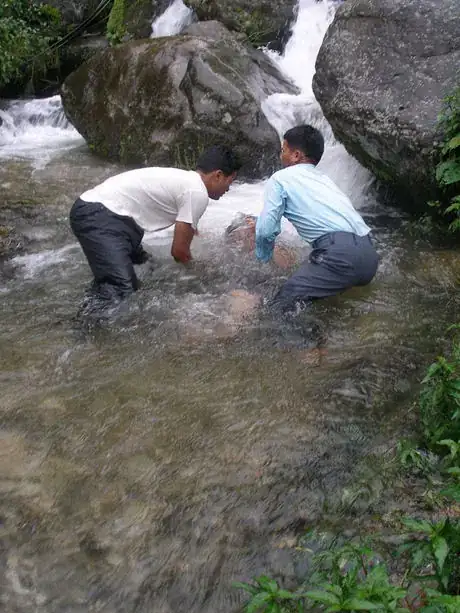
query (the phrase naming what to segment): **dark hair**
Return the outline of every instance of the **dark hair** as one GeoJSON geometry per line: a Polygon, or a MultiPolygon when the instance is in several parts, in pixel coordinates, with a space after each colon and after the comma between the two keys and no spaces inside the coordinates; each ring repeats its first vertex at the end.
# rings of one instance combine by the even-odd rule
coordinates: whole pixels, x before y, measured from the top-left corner
{"type": "Polygon", "coordinates": [[[284,139],[290,147],[301,151],[316,164],[320,161],[324,151],[324,139],[320,131],[310,125],[301,125],[290,129],[284,134],[284,139]]]}
{"type": "Polygon", "coordinates": [[[229,176],[241,168],[242,164],[237,154],[227,147],[222,145],[215,145],[202,152],[197,161],[196,168],[205,173],[209,173],[219,169],[227,176],[229,176]]]}

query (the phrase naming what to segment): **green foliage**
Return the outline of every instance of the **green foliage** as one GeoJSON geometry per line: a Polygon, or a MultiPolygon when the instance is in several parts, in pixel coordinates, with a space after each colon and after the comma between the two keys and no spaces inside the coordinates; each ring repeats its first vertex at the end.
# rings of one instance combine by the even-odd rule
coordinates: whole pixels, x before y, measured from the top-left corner
{"type": "Polygon", "coordinates": [[[316,554],[313,561],[315,570],[309,581],[311,588],[302,586],[296,591],[288,591],[279,586],[277,582],[265,576],[257,577],[252,584],[240,583],[234,585],[250,593],[250,599],[243,610],[247,613],[300,613],[314,610],[326,613],[354,612],[365,611],[383,613],[459,613],[458,579],[460,568],[460,522],[447,519],[434,522],[405,519],[404,524],[408,532],[402,536],[406,540],[393,554],[406,559],[407,569],[402,578],[397,579],[389,571],[382,557],[365,543],[350,543],[338,548],[334,546],[316,554]]]}
{"type": "Polygon", "coordinates": [[[125,12],[125,0],[114,0],[107,24],[106,36],[110,44],[114,46],[121,43],[126,33],[126,30],[124,22],[125,12]]]}
{"type": "MultiPolygon", "coordinates": [[[[384,556],[376,552],[366,542],[348,543],[339,547],[337,536],[327,545],[315,536],[315,540],[323,547],[313,558],[313,570],[307,584],[302,584],[296,591],[288,591],[266,576],[256,578],[252,584],[242,583],[236,584],[251,595],[244,609],[247,613],[298,613],[317,612],[332,613],[365,611],[383,613],[460,613],[460,520],[442,516],[435,521],[407,518],[402,519],[403,533],[396,536],[400,546],[395,545],[387,561],[388,565],[398,563],[397,572],[390,572],[384,556]]],[[[445,502],[447,497],[460,502],[460,343],[454,339],[449,357],[441,356],[429,367],[423,380],[418,403],[422,425],[423,439],[418,444],[412,441],[400,441],[395,460],[399,467],[414,469],[421,475],[428,476],[435,471],[448,481],[443,490],[431,495],[445,502]]],[[[449,328],[457,333],[460,327],[456,325],[449,328]]]]}
{"type": "Polygon", "coordinates": [[[398,550],[399,554],[404,553],[410,556],[409,572],[413,579],[419,582],[428,580],[436,582],[438,591],[442,593],[449,593],[458,588],[453,584],[460,573],[460,521],[452,521],[448,518],[444,518],[437,522],[431,522],[424,520],[405,519],[403,523],[409,531],[405,536],[405,541],[398,550]]]}
{"type": "Polygon", "coordinates": [[[58,36],[60,24],[60,15],[56,9],[46,4],[40,5],[28,0],[0,0],[0,87],[22,76],[25,70],[30,74],[39,64],[39,60],[47,50],[51,41],[58,36]]]}
{"type": "Polygon", "coordinates": [[[234,587],[242,589],[250,594],[250,599],[246,604],[244,609],[246,613],[255,613],[262,610],[266,613],[294,613],[304,611],[305,596],[301,591],[295,592],[280,588],[275,580],[263,575],[254,580],[254,584],[242,583],[235,583],[234,587]]]}
{"type": "Polygon", "coordinates": [[[440,154],[440,160],[436,168],[436,180],[447,196],[447,205],[440,201],[431,202],[430,205],[441,211],[443,215],[447,215],[450,220],[449,229],[454,232],[460,232],[460,87],[457,87],[453,94],[445,98],[443,109],[439,119],[439,125],[444,135],[444,140],[440,154]]]}
{"type": "Polygon", "coordinates": [[[420,415],[422,423],[424,442],[428,449],[439,452],[444,450],[440,444],[442,440],[449,439],[460,440],[460,344],[456,338],[453,343],[450,357],[441,356],[429,367],[426,375],[422,382],[422,388],[419,400],[420,415]]]}

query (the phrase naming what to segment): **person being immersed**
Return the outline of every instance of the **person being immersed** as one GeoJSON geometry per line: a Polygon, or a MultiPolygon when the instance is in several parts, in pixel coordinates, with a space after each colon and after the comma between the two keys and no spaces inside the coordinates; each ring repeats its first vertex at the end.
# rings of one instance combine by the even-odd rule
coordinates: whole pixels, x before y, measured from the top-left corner
{"type": "Polygon", "coordinates": [[[140,245],[145,231],[156,232],[174,225],[171,254],[177,262],[186,263],[192,259],[190,248],[192,240],[197,231],[197,224],[209,204],[209,198],[217,200],[227,192],[241,166],[241,162],[233,151],[223,146],[213,146],[202,153],[197,161],[196,172],[174,168],[150,167],[125,172],[109,178],[99,185],[83,193],[75,202],[70,213],[70,225],[82,248],[94,277],[88,299],[95,298],[107,303],[118,302],[136,291],[139,285],[133,265],[143,263],[149,257],[140,245]]]}
{"type": "Polygon", "coordinates": [[[324,140],[322,134],[315,128],[309,125],[301,125],[288,130],[284,135],[280,158],[284,168],[274,173],[266,184],[263,209],[255,225],[255,250],[257,259],[263,262],[270,261],[273,256],[276,237],[280,234],[282,216],[290,221],[302,239],[309,243],[313,248],[308,258],[282,286],[271,301],[271,307],[284,313],[295,312],[299,305],[303,305],[313,300],[336,295],[354,286],[368,285],[376,274],[379,258],[372,241],[369,228],[348,198],[335,184],[332,180],[316,168],[324,153],[324,140]]]}

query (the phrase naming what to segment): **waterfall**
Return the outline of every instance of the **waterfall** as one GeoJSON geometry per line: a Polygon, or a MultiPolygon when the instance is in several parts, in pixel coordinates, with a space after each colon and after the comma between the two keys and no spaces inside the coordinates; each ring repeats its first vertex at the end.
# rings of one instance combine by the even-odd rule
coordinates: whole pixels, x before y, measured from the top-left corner
{"type": "MultiPolygon", "coordinates": [[[[266,52],[282,71],[290,77],[301,89],[300,95],[276,94],[269,97],[263,103],[262,108],[268,119],[281,137],[286,129],[300,123],[311,123],[322,131],[328,145],[320,167],[334,179],[359,207],[372,179],[371,175],[346,153],[345,149],[335,141],[330,127],[325,119],[312,91],[312,80],[315,69],[315,60],[325,33],[333,17],[338,4],[337,0],[299,0],[298,13],[291,37],[282,56],[266,49],[266,52]]],[[[13,102],[0,111],[0,158],[20,157],[31,158],[42,164],[61,151],[82,145],[84,140],[69,123],[65,117],[59,95],[48,98],[13,102]]],[[[183,4],[182,0],[173,0],[169,7],[152,24],[152,37],[177,34],[193,20],[193,12],[183,4]]]]}
{"type": "Polygon", "coordinates": [[[73,148],[84,143],[83,139],[68,121],[62,107],[60,96],[56,95],[50,98],[15,101],[6,105],[0,112],[0,158],[22,157],[35,159],[44,162],[61,151],[73,148]]]}
{"type": "Polygon", "coordinates": [[[186,26],[191,24],[193,19],[193,11],[186,6],[185,5],[182,0],[173,0],[169,7],[165,11],[165,12],[155,19],[152,24],[152,29],[151,38],[174,35],[180,33],[186,26]]]}

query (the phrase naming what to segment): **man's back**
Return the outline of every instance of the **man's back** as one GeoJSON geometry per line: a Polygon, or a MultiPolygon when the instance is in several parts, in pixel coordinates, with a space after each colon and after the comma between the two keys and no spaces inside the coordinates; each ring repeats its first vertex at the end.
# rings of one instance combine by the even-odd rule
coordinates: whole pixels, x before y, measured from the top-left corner
{"type": "Polygon", "coordinates": [[[328,176],[321,172],[312,164],[297,164],[285,168],[275,173],[267,183],[265,201],[268,211],[271,204],[275,207],[281,197],[284,204],[284,215],[294,226],[301,237],[309,243],[330,232],[351,232],[361,236],[368,234],[370,230],[354,207],[349,199],[328,176]]]}
{"type": "Polygon", "coordinates": [[[173,168],[149,167],[125,172],[111,177],[96,187],[83,193],[80,198],[86,202],[100,202],[110,210],[119,215],[132,217],[143,229],[150,231],[157,231],[172,225],[176,221],[179,210],[185,203],[185,196],[193,195],[193,201],[201,215],[209,201],[205,185],[197,172],[173,168]]]}

